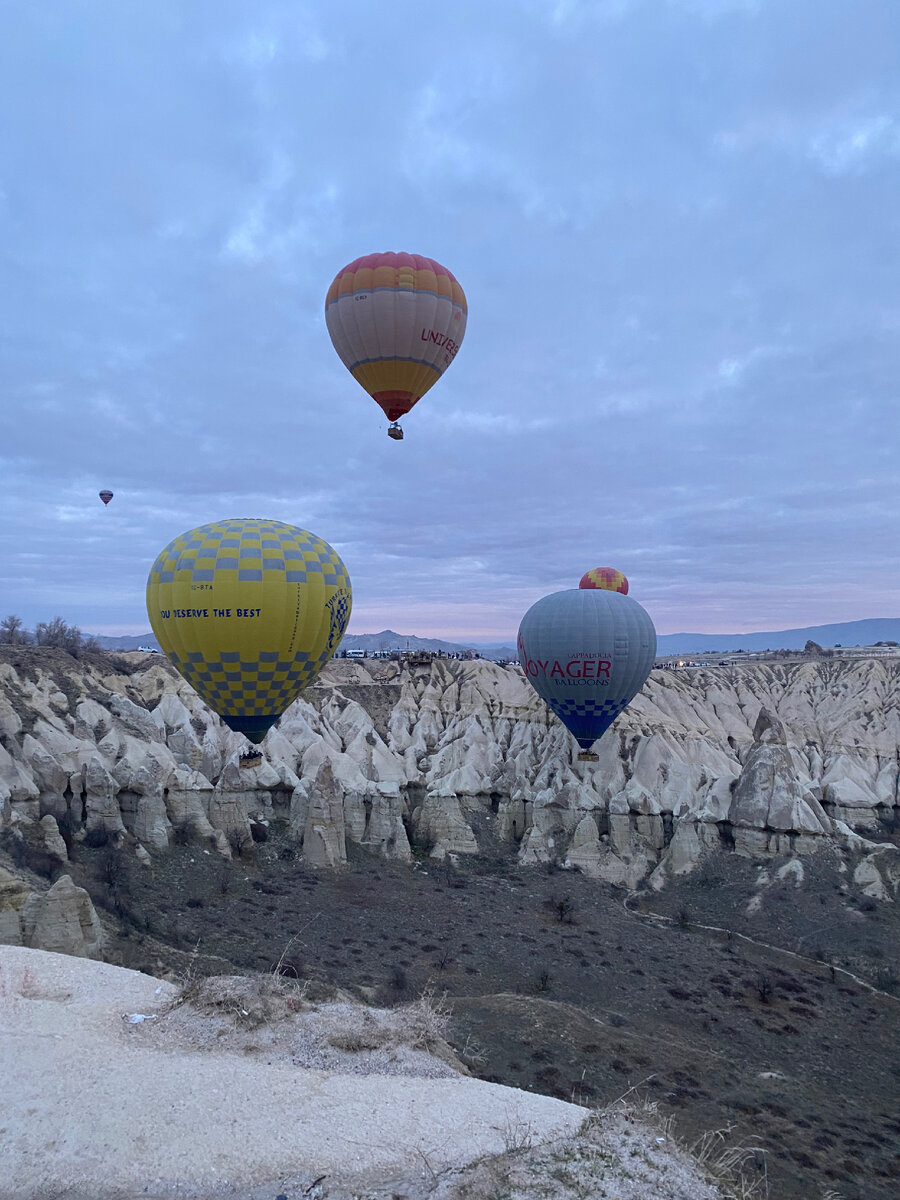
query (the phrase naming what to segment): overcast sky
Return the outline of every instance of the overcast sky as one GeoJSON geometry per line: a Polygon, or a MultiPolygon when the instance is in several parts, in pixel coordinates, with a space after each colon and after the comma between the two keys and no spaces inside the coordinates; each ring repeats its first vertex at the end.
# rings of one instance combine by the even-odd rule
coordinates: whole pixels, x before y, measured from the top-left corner
{"type": "Polygon", "coordinates": [[[146,631],[144,591],[149,565],[169,539],[198,524],[234,516],[269,516],[308,528],[339,549],[355,586],[351,630],[508,639],[533,601],[603,564],[622,568],[660,631],[740,632],[900,614],[900,396],[900,5],[894,0],[410,0],[153,0],[0,0],[0,370],[0,616],[16,612],[29,626],[58,614],[94,633],[146,631]],[[451,369],[405,420],[406,441],[389,441],[383,414],[338,361],[324,325],[324,295],[335,273],[352,258],[382,250],[416,251],[447,265],[468,293],[468,332],[451,369]]]}

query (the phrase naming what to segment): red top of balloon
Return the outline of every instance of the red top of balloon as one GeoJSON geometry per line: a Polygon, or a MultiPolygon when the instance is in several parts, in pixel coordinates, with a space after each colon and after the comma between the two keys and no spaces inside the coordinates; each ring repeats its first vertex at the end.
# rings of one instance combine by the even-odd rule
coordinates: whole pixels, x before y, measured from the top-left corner
{"type": "Polygon", "coordinates": [[[579,589],[597,589],[614,591],[624,594],[628,594],[628,580],[622,572],[612,568],[602,567],[590,570],[583,575],[579,583],[579,589]]]}
{"type": "Polygon", "coordinates": [[[404,267],[416,270],[431,270],[437,275],[445,275],[456,283],[455,276],[445,267],[428,257],[404,252],[381,252],[362,256],[350,263],[340,271],[338,276],[364,269],[376,269],[380,267],[399,269],[404,267]]]}

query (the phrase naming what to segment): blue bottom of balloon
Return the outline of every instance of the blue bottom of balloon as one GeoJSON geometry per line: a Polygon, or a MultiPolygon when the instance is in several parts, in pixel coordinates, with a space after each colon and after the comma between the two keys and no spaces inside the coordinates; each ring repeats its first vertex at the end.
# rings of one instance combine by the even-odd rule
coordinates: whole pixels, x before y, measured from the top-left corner
{"type": "Polygon", "coordinates": [[[602,736],[628,704],[622,702],[566,701],[548,700],[548,704],[576,740],[582,749],[587,750],[602,736]]]}
{"type": "Polygon", "coordinates": [[[251,743],[258,743],[262,741],[269,729],[279,718],[282,714],[278,713],[268,716],[234,714],[222,715],[222,720],[232,730],[244,734],[251,743]]]}

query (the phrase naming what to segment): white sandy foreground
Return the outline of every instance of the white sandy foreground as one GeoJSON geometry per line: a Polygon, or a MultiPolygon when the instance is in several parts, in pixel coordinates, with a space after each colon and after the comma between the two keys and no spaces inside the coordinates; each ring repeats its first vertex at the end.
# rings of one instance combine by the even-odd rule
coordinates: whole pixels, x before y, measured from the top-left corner
{"type": "Polygon", "coordinates": [[[460,1076],[445,1078],[342,1074],[264,1061],[231,1051],[188,1050],[146,1038],[146,1022],[129,1023],[124,1016],[161,1014],[178,993],[173,986],[143,974],[102,963],[18,947],[0,946],[0,1195],[9,1200],[64,1195],[76,1196],[193,1194],[299,1175],[367,1181],[440,1171],[508,1148],[525,1130],[536,1141],[574,1132],[584,1122],[585,1109],[553,1099],[460,1076]]]}
{"type": "Polygon", "coordinates": [[[471,1200],[501,1194],[523,1200],[723,1200],[704,1168],[674,1144],[667,1128],[645,1124],[647,1110],[621,1103],[592,1116],[579,1106],[465,1077],[445,1042],[432,1036],[435,1007],[425,1001],[396,1010],[375,1010],[348,1003],[317,1005],[274,995],[271,977],[212,979],[183,992],[147,975],[84,959],[0,944],[0,1200],[398,1200],[471,1200]]]}

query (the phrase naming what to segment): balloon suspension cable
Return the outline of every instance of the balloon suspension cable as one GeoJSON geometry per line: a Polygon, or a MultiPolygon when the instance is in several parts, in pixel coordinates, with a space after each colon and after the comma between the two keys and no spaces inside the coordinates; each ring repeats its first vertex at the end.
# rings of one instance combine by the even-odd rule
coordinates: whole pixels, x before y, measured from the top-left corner
{"type": "Polygon", "coordinates": [[[390,424],[387,432],[389,437],[395,440],[403,440],[404,436],[404,432],[398,423],[395,421],[390,424]]]}

